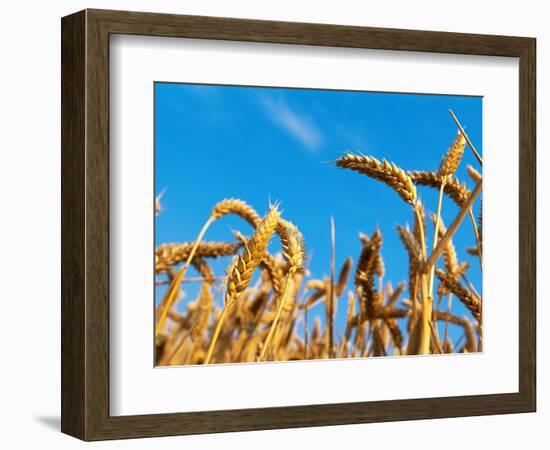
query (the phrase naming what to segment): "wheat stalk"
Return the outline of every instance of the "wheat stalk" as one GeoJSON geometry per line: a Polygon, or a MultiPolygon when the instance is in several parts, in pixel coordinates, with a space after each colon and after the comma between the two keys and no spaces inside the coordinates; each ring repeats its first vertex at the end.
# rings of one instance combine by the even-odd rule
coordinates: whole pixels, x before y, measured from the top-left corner
{"type": "Polygon", "coordinates": [[[354,281],[357,293],[364,310],[364,315],[363,319],[373,318],[378,296],[374,286],[374,277],[377,268],[380,255],[380,251],[382,244],[382,235],[379,229],[376,229],[369,240],[364,241],[362,249],[357,264],[354,281]]]}
{"type": "Polygon", "coordinates": [[[165,305],[161,313],[155,330],[157,335],[163,328],[165,319],[168,312],[172,306],[180,287],[182,281],[209,226],[216,220],[230,213],[236,214],[242,217],[254,226],[259,222],[259,216],[246,202],[236,199],[224,199],[214,206],[209,217],[203,226],[198,235],[184,265],[181,267],[168,290],[162,302],[165,305]]]}
{"type": "Polygon", "coordinates": [[[283,256],[289,265],[289,270],[297,271],[302,269],[306,258],[305,243],[303,236],[294,224],[286,220],[281,219],[278,224],[277,231],[280,236],[283,256]]]}
{"type": "Polygon", "coordinates": [[[396,229],[397,229],[398,234],[416,271],[420,270],[422,268],[423,260],[422,250],[420,246],[413,233],[408,229],[410,228],[398,225],[396,229]]]}
{"type": "Polygon", "coordinates": [[[467,168],[468,173],[474,183],[477,184],[481,182],[482,180],[482,176],[475,168],[470,165],[468,165],[467,168]]]}
{"type": "Polygon", "coordinates": [[[392,338],[393,343],[400,353],[402,352],[403,342],[403,335],[398,325],[396,320],[393,318],[388,318],[384,322],[388,329],[392,338]]]}
{"type": "MultiPolygon", "coordinates": [[[[166,269],[171,266],[176,265],[188,258],[195,243],[193,242],[186,242],[184,243],[169,243],[161,245],[156,249],[155,256],[155,270],[158,272],[166,269]]],[[[200,242],[195,252],[195,257],[210,257],[214,258],[218,257],[235,255],[242,246],[242,243],[208,242],[200,242]]]]}
{"type": "Polygon", "coordinates": [[[276,296],[280,295],[282,291],[283,277],[283,272],[280,265],[274,257],[267,252],[262,259],[260,265],[265,269],[268,274],[274,292],[276,296]]]}
{"type": "MultiPolygon", "coordinates": [[[[467,263],[459,264],[454,245],[451,238],[448,242],[443,251],[443,259],[445,268],[448,274],[458,279],[467,269],[468,265],[467,263]]],[[[447,308],[447,312],[450,312],[452,305],[453,296],[452,292],[449,293],[444,284],[440,282],[440,287],[438,290],[439,295],[444,295],[448,294],[447,308]]],[[[439,237],[441,238],[445,235],[447,231],[443,222],[440,221],[437,232],[439,237]]],[[[447,343],[449,324],[449,320],[445,320],[444,329],[444,344],[447,343]]],[[[432,218],[435,224],[435,217],[432,218]]],[[[434,315],[434,320],[438,320],[435,317],[434,315]]]]}
{"type": "Polygon", "coordinates": [[[443,270],[436,268],[435,272],[440,281],[445,284],[445,286],[457,296],[471,312],[478,322],[481,322],[481,300],[452,276],[444,272],[443,270]]]}
{"type": "Polygon", "coordinates": [[[468,144],[474,154],[474,155],[480,164],[481,165],[483,165],[483,161],[479,153],[474,146],[465,131],[458,119],[452,110],[449,110],[449,112],[468,144]]]}
{"type": "Polygon", "coordinates": [[[328,354],[329,358],[333,358],[334,346],[334,321],[335,299],[335,225],[333,215],[330,219],[331,229],[331,249],[330,272],[330,280],[328,302],[328,308],[327,312],[328,316],[328,337],[328,354]]]}
{"type": "Polygon", "coordinates": [[[482,220],[483,210],[483,204],[481,200],[480,202],[480,206],[478,216],[478,231],[479,229],[478,238],[478,244],[479,254],[481,255],[482,251],[483,239],[482,240],[483,232],[482,220]]]}
{"type": "Polygon", "coordinates": [[[237,261],[228,277],[227,288],[225,296],[225,304],[230,307],[233,306],[248,285],[256,268],[260,263],[263,258],[270,240],[275,231],[280,218],[280,214],[276,206],[272,206],[267,214],[257,227],[251,238],[244,247],[243,252],[238,256],[237,261]]]}
{"type": "MultiPolygon", "coordinates": [[[[263,257],[260,263],[261,266],[267,273],[271,282],[272,288],[276,295],[280,295],[282,289],[283,277],[283,272],[278,261],[268,252],[266,252],[263,257]]],[[[248,239],[239,232],[235,230],[234,234],[237,239],[242,243],[240,244],[246,245],[248,239]]]]}
{"type": "MultiPolygon", "coordinates": [[[[441,214],[444,189],[447,182],[455,173],[460,165],[466,144],[465,135],[458,131],[458,135],[444,156],[438,170],[438,174],[441,181],[438,198],[437,211],[435,218],[435,223],[433,237],[432,252],[436,249],[439,236],[439,226],[441,218],[441,214]]],[[[435,260],[430,269],[428,281],[428,287],[429,295],[433,300],[433,288],[435,272],[435,260]]],[[[437,324],[434,318],[433,323],[433,330],[436,337],[436,343],[439,343],[437,324]]],[[[445,248],[449,249],[449,243],[445,248]]]]}
{"type": "Polygon", "coordinates": [[[276,206],[272,206],[264,218],[258,225],[250,240],[246,244],[242,253],[238,256],[237,260],[228,276],[227,287],[224,306],[213,333],[206,356],[204,364],[209,364],[221,328],[229,310],[233,307],[250,283],[253,273],[261,261],[267,249],[270,240],[278,225],[280,214],[276,206]]]}
{"type": "MultiPolygon", "coordinates": [[[[464,265],[459,263],[455,247],[453,243],[452,239],[449,239],[443,251],[443,259],[445,268],[448,273],[458,278],[459,278],[464,271],[468,268],[468,264],[464,265]]],[[[441,238],[446,234],[447,230],[442,220],[440,220],[438,231],[438,236],[441,238]]],[[[432,220],[435,224],[435,215],[432,215],[432,220]]]]}
{"type": "MultiPolygon", "coordinates": [[[[450,197],[457,205],[458,207],[462,207],[467,200],[471,192],[467,187],[465,183],[461,183],[456,176],[451,176],[446,181],[444,188],[444,193],[450,197]]],[[[437,172],[423,171],[408,171],[407,173],[413,182],[417,185],[440,189],[442,178],[437,172]]]]}
{"type": "Polygon", "coordinates": [[[404,201],[412,205],[416,202],[417,195],[415,187],[409,175],[403,170],[396,165],[385,160],[381,162],[377,159],[373,157],[347,153],[346,155],[337,159],[336,164],[338,167],[345,168],[357,171],[370,177],[383,182],[395,190],[404,201]]]}
{"type": "MultiPolygon", "coordinates": [[[[465,317],[461,318],[448,312],[434,311],[434,316],[436,320],[443,320],[447,323],[452,323],[460,326],[463,328],[466,338],[466,343],[464,347],[468,352],[476,352],[476,345],[473,327],[469,319],[465,317]]],[[[445,340],[444,342],[446,343],[449,341],[445,340]]],[[[446,351],[446,353],[450,353],[450,351],[446,351]]]]}
{"type": "Polygon", "coordinates": [[[451,225],[432,253],[425,263],[425,270],[428,270],[435,262],[447,244],[448,240],[450,240],[457,230],[465,216],[471,208],[477,197],[481,191],[482,185],[479,183],[471,194],[466,202],[455,218],[451,225]]]}
{"type": "Polygon", "coordinates": [[[302,269],[305,258],[305,243],[302,235],[294,224],[285,220],[280,220],[277,229],[280,238],[283,251],[283,255],[289,264],[289,268],[285,282],[283,293],[278,305],[277,312],[265,341],[264,341],[261,352],[258,358],[259,361],[263,361],[266,356],[285,305],[288,301],[287,296],[292,284],[292,276],[298,271],[302,269]]]}
{"type": "Polygon", "coordinates": [[[353,318],[355,314],[355,297],[354,293],[350,291],[348,294],[348,304],[346,320],[346,324],[343,338],[341,344],[340,351],[340,355],[348,356],[346,348],[348,342],[351,336],[351,333],[355,325],[353,318]]]}
{"type": "MultiPolygon", "coordinates": [[[[454,201],[459,208],[462,208],[469,198],[471,194],[471,192],[463,181],[462,184],[456,177],[452,176],[453,177],[448,177],[444,184],[443,191],[447,195],[454,201]]],[[[440,189],[442,184],[442,177],[437,172],[421,171],[409,171],[408,173],[414,183],[418,185],[440,189]]],[[[469,213],[477,243],[479,242],[478,229],[475,219],[470,207],[469,213]]]]}
{"type": "MultiPolygon", "coordinates": [[[[271,234],[280,234],[282,255],[273,256],[257,242],[269,213],[262,219],[246,202],[233,198],[224,199],[214,206],[196,241],[164,244],[155,251],[155,272],[167,275],[168,290],[157,308],[156,347],[156,364],[195,364],[217,362],[231,362],[369,356],[440,353],[454,350],[468,352],[481,350],[481,319],[482,299],[466,276],[468,264],[459,262],[452,239],[466,214],[470,214],[477,245],[475,251],[481,263],[481,205],[477,222],[472,207],[481,190],[482,176],[470,165],[467,172],[477,186],[471,191],[455,175],[469,139],[459,124],[459,131],[435,172],[406,172],[391,162],[361,155],[346,154],[336,162],[337,166],[360,172],[389,186],[414,210],[414,226],[397,226],[397,233],[407,251],[409,262],[409,299],[399,300],[407,283],[400,283],[394,291],[391,283],[384,284],[385,265],[381,250],[382,236],[378,229],[370,236],[359,234],[362,243],[355,269],[350,258],[346,258],[336,273],[334,224],[331,225],[331,247],[330,274],[319,279],[306,279],[310,275],[304,267],[305,254],[303,238],[296,227],[279,216],[271,234]],[[202,242],[206,229],[216,220],[228,214],[236,214],[255,228],[250,239],[236,232],[236,242],[202,242]],[[202,276],[195,281],[202,281],[198,294],[181,313],[176,313],[174,306],[186,293],[179,289],[182,282],[192,280],[182,276],[191,264],[202,276]],[[426,215],[417,193],[418,185],[438,189],[438,201],[432,216],[435,231],[427,247],[426,215]],[[355,289],[348,293],[345,327],[340,333],[336,323],[338,300],[344,292],[353,268],[355,289]],[[215,276],[207,262],[210,257],[234,256],[225,277],[215,276]],[[442,218],[442,204],[446,195],[459,206],[459,212],[447,231],[442,218]],[[456,295],[478,321],[477,327],[469,318],[460,318],[452,314],[452,300],[456,295]],[[315,320],[311,334],[307,317],[318,302],[324,302],[326,322],[315,320]],[[464,336],[457,342],[449,342],[448,324],[456,324],[464,329],[464,336]],[[215,306],[215,294],[226,287],[223,309],[215,306]],[[439,341],[437,321],[445,321],[445,338],[439,341]],[[439,306],[434,306],[434,278],[437,274],[439,306]],[[401,320],[406,321],[408,342],[404,343],[405,331],[400,326],[401,320]],[[444,295],[448,295],[447,311],[440,310],[444,295]],[[212,295],[216,279],[224,281],[212,295]],[[304,335],[297,334],[297,328],[304,323],[304,335]],[[436,268],[440,258],[445,271],[436,268]],[[255,269],[260,269],[259,277],[254,278],[255,269]],[[300,295],[302,283],[306,283],[304,293],[300,295]],[[163,327],[168,317],[169,325],[163,327]]],[[[155,202],[155,214],[161,212],[160,197],[155,202]]]]}
{"type": "Polygon", "coordinates": [[[252,207],[242,200],[234,198],[229,198],[221,201],[215,205],[211,212],[211,216],[215,219],[219,219],[224,216],[230,214],[236,214],[242,218],[255,228],[260,224],[261,220],[259,215],[252,207]]]}
{"type": "MultiPolygon", "coordinates": [[[[420,328],[418,332],[419,354],[425,354],[429,352],[430,336],[429,324],[431,313],[431,300],[428,294],[428,288],[426,276],[422,270],[425,257],[425,242],[423,238],[424,234],[423,223],[419,210],[415,208],[417,215],[417,221],[420,227],[420,237],[423,239],[421,244],[418,243],[413,233],[407,228],[400,226],[397,227],[397,232],[407,251],[409,258],[411,271],[418,275],[421,284],[422,302],[422,312],[420,328]]],[[[416,320],[414,309],[411,319],[414,321],[416,320]]],[[[415,308],[416,301],[413,297],[413,308],[415,308]]]]}
{"type": "MultiPolygon", "coordinates": [[[[343,293],[347,284],[348,280],[353,264],[352,258],[347,258],[341,268],[339,275],[338,280],[335,286],[335,294],[336,298],[340,297],[343,293]]],[[[379,270],[381,265],[377,265],[377,274],[379,277],[381,276],[379,270]]],[[[382,266],[383,268],[383,261],[382,266]]]]}
{"type": "Polygon", "coordinates": [[[363,244],[357,264],[355,273],[354,282],[357,289],[365,290],[368,289],[372,290],[374,285],[373,284],[374,275],[377,271],[379,255],[379,251],[382,244],[382,236],[380,230],[376,229],[373,234],[371,239],[363,237],[363,244]]]}
{"type": "MultiPolygon", "coordinates": [[[[418,348],[418,352],[421,354],[426,354],[430,352],[431,330],[431,317],[433,300],[429,291],[428,280],[425,271],[421,270],[419,273],[420,288],[422,299],[422,307],[419,325],[418,348]]],[[[424,224],[424,219],[421,215],[422,211],[418,201],[413,207],[416,218],[416,222],[418,223],[422,256],[422,260],[425,261],[427,256],[426,249],[426,234],[424,224]]]]}
{"type": "MultiPolygon", "coordinates": [[[[385,265],[384,260],[380,251],[377,256],[374,269],[374,273],[378,278],[380,287],[383,283],[383,279],[385,272],[385,265]]],[[[371,246],[371,238],[363,233],[359,233],[359,237],[364,246],[371,246]]],[[[380,245],[381,243],[381,233],[379,236],[375,236],[375,238],[380,238],[380,245]]]]}

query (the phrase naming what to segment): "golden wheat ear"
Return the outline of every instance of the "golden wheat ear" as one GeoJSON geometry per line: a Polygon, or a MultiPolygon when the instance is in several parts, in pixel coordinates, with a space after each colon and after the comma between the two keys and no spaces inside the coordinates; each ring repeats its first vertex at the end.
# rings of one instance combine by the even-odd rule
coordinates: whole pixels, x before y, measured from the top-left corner
{"type": "Polygon", "coordinates": [[[277,232],[280,236],[283,254],[289,265],[289,269],[286,277],[282,295],[278,303],[276,315],[272,323],[267,336],[262,346],[258,361],[262,361],[265,359],[283,310],[289,302],[288,295],[292,291],[293,277],[294,273],[303,269],[303,265],[305,258],[305,242],[303,236],[295,225],[288,221],[280,219],[277,226],[277,232]]]}
{"type": "Polygon", "coordinates": [[[354,279],[355,289],[364,291],[366,287],[365,283],[372,285],[375,274],[381,270],[379,259],[380,257],[380,249],[382,245],[382,235],[379,229],[376,229],[371,237],[361,234],[360,237],[363,245],[358,259],[354,279]]]}
{"type": "MultiPolygon", "coordinates": [[[[266,251],[260,265],[267,273],[271,282],[272,288],[276,295],[280,295],[282,291],[282,285],[283,271],[280,264],[270,253],[266,251]]],[[[238,231],[233,231],[233,233],[236,238],[242,245],[246,245],[248,238],[243,235],[238,231]]]]}
{"type": "Polygon", "coordinates": [[[373,157],[347,153],[346,155],[337,159],[335,164],[339,167],[356,171],[384,183],[395,190],[404,201],[412,205],[416,202],[417,195],[415,186],[409,175],[403,170],[396,165],[385,160],[381,161],[373,157]]]}
{"type": "Polygon", "coordinates": [[[445,284],[445,286],[459,298],[463,304],[467,307],[478,322],[481,322],[481,312],[482,304],[481,300],[468,289],[457,281],[455,278],[436,267],[435,273],[441,282],[445,284]]]}
{"type": "Polygon", "coordinates": [[[229,198],[221,201],[215,205],[211,212],[211,216],[215,219],[219,219],[224,216],[230,214],[238,215],[254,227],[257,227],[261,220],[259,214],[248,204],[242,200],[234,198],[229,198]]]}
{"type": "Polygon", "coordinates": [[[443,158],[440,164],[438,172],[439,176],[443,178],[449,177],[455,174],[459,166],[463,156],[466,144],[466,140],[464,136],[459,129],[457,136],[455,140],[449,148],[443,158]]]}
{"type": "Polygon", "coordinates": [[[410,259],[413,263],[416,272],[420,271],[423,264],[423,259],[421,247],[413,233],[409,229],[408,227],[403,227],[399,225],[396,228],[400,239],[402,242],[408,254],[410,259]]]}
{"type": "Polygon", "coordinates": [[[244,201],[237,199],[231,198],[229,199],[224,199],[214,206],[209,217],[200,231],[190,251],[185,263],[179,270],[176,276],[173,280],[162,301],[161,300],[162,310],[158,312],[159,318],[156,325],[155,332],[158,333],[163,329],[166,318],[174,302],[181,285],[182,280],[186,273],[207,230],[214,221],[228,214],[237,214],[247,221],[255,227],[259,224],[260,218],[254,209],[244,201]]]}
{"type": "MultiPolygon", "coordinates": [[[[183,243],[177,243],[163,244],[157,247],[155,254],[155,268],[157,272],[163,270],[187,260],[192,249],[195,244],[194,242],[187,242],[183,243]]],[[[218,242],[201,242],[197,247],[195,254],[196,257],[205,257],[214,258],[234,255],[242,246],[241,242],[232,243],[218,242]]]]}
{"type": "MultiPolygon", "coordinates": [[[[340,271],[337,282],[335,286],[335,293],[336,297],[340,297],[343,293],[347,284],[348,280],[353,264],[353,260],[349,256],[344,262],[340,271]]],[[[383,276],[383,263],[382,261],[378,267],[377,265],[377,273],[378,277],[383,276]],[[382,270],[382,272],[379,271],[382,270]]]]}
{"type": "Polygon", "coordinates": [[[279,222],[280,217],[280,213],[276,207],[271,207],[269,211],[264,218],[259,224],[252,236],[244,247],[244,251],[238,256],[237,262],[230,274],[228,278],[228,284],[225,299],[225,303],[230,306],[236,301],[249,284],[254,271],[261,261],[267,249],[269,242],[275,231],[279,222]]]}
{"type": "Polygon", "coordinates": [[[305,241],[302,234],[294,224],[287,220],[281,219],[277,227],[277,232],[280,236],[283,253],[283,256],[293,270],[298,270],[302,269],[306,258],[305,241]]]}
{"type": "Polygon", "coordinates": [[[210,342],[204,364],[209,364],[222,326],[227,316],[228,311],[236,304],[250,283],[255,270],[261,262],[266,252],[270,240],[276,229],[280,219],[280,213],[276,207],[271,207],[264,218],[260,221],[253,234],[246,244],[241,254],[237,256],[237,261],[233,264],[227,279],[227,287],[224,306],[219,317],[210,342]]]}
{"type": "MultiPolygon", "coordinates": [[[[456,203],[458,207],[462,207],[466,202],[471,193],[464,182],[461,183],[455,176],[448,177],[444,186],[444,193],[452,199],[456,203]]],[[[409,171],[408,174],[412,180],[416,185],[429,187],[439,189],[442,183],[442,177],[437,172],[421,171],[409,171]]]]}
{"type": "Polygon", "coordinates": [[[450,109],[448,111],[455,122],[458,128],[460,133],[464,136],[464,138],[468,144],[472,152],[478,161],[481,166],[483,165],[483,160],[481,156],[469,138],[460,122],[454,112],[450,109]]]}

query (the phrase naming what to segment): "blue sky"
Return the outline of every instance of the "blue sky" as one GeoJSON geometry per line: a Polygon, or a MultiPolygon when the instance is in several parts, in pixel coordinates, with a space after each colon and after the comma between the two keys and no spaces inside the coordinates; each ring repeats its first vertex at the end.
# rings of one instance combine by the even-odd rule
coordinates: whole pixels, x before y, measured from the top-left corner
{"type": "MultiPolygon", "coordinates": [[[[396,285],[407,276],[408,259],[394,228],[399,224],[413,224],[411,209],[388,187],[357,173],[337,168],[333,162],[347,150],[388,159],[405,169],[436,170],[444,153],[455,138],[457,129],[447,110],[452,109],[461,121],[478,151],[482,150],[482,101],[481,97],[274,88],[155,83],[155,191],[162,194],[163,211],[156,219],[156,243],[193,241],[216,201],[229,197],[242,198],[264,215],[270,202],[279,201],[285,218],[295,223],[303,233],[309,254],[309,269],[314,277],[319,278],[330,273],[330,216],[334,217],[336,232],[336,270],[349,255],[356,261],[360,250],[358,232],[370,234],[379,226],[384,236],[382,251],[386,264],[386,280],[396,285]]],[[[466,247],[475,245],[470,223],[466,220],[454,239],[460,259],[470,262],[469,277],[480,292],[481,277],[477,261],[464,252],[466,247]]],[[[226,217],[215,223],[209,230],[205,239],[233,241],[232,228],[250,234],[251,228],[236,217],[226,217]]],[[[428,211],[435,211],[437,204],[437,191],[419,187],[419,195],[428,211]]],[[[468,149],[457,175],[471,185],[466,169],[468,163],[481,170],[468,149]]],[[[458,209],[445,197],[443,205],[443,217],[449,225],[458,209]]],[[[343,296],[338,308],[337,323],[342,331],[346,307],[343,296]]],[[[220,275],[228,260],[212,265],[220,275]]],[[[455,301],[454,313],[464,315],[464,309],[455,301]]],[[[194,297],[192,289],[180,306],[194,297]]],[[[274,238],[271,249],[277,252],[278,244],[274,238]]],[[[323,308],[311,312],[323,316],[323,308]]],[[[157,301],[163,289],[157,288],[157,301]]]]}

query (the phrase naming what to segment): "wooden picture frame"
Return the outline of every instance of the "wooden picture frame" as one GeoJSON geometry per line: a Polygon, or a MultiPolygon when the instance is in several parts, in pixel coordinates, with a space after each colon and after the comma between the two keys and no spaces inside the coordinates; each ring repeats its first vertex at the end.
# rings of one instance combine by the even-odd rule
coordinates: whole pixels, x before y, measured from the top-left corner
{"type": "Polygon", "coordinates": [[[62,432],[86,440],[95,440],[286,428],[526,412],[535,411],[536,403],[536,102],[535,78],[536,42],[533,38],[513,37],[252,20],[99,10],[87,10],[62,18],[62,377],[62,432]],[[520,121],[519,158],[520,177],[519,208],[519,393],[280,407],[238,410],[193,412],[131,416],[109,416],[109,38],[110,34],[125,34],[358,48],[513,57],[519,58],[520,101],[518,107],[520,121]]]}

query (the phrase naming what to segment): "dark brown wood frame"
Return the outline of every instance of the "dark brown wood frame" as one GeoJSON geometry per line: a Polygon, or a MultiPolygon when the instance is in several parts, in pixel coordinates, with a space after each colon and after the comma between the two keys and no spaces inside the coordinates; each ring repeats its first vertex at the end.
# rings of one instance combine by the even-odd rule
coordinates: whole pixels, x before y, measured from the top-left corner
{"type": "Polygon", "coordinates": [[[62,431],[85,440],[94,440],[285,428],[525,412],[536,411],[536,184],[536,39],[528,38],[344,26],[99,10],[86,10],[62,18],[62,370],[62,431]],[[360,48],[513,57],[519,58],[520,119],[519,160],[519,303],[519,393],[282,407],[254,409],[131,416],[109,416],[109,54],[109,34],[127,34],[360,48]]]}

